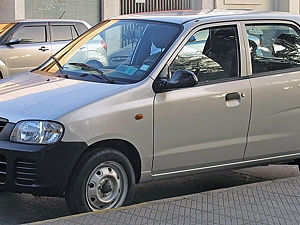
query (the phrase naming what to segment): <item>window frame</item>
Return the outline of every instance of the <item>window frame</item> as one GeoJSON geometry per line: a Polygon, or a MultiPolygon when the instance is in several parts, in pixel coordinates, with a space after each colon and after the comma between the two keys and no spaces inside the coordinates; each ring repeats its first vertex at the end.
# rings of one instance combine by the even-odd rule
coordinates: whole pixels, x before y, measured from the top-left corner
{"type": "Polygon", "coordinates": [[[253,20],[241,21],[243,36],[245,37],[245,41],[244,46],[245,44],[245,50],[247,57],[247,66],[248,70],[247,72],[250,77],[259,77],[275,75],[291,72],[298,71],[300,70],[300,65],[299,67],[283,69],[257,73],[258,74],[253,74],[251,57],[250,46],[248,40],[248,36],[246,28],[246,26],[257,25],[269,25],[267,26],[276,25],[281,25],[298,29],[299,36],[300,38],[300,25],[295,22],[288,20],[280,20],[276,19],[272,20],[268,19],[266,20],[253,20]]]}
{"type": "Polygon", "coordinates": [[[56,43],[63,42],[69,42],[75,39],[79,36],[80,36],[80,32],[79,31],[76,23],[70,22],[65,22],[61,21],[63,22],[49,22],[48,27],[49,25],[49,36],[50,42],[56,43]],[[71,34],[72,36],[72,40],[59,40],[55,41],[54,38],[53,26],[68,26],[71,34]]]}
{"type": "MultiPolygon", "coordinates": [[[[56,43],[57,42],[67,41],[71,41],[75,39],[78,35],[75,37],[75,33],[77,33],[75,27],[72,25],[64,25],[66,24],[62,25],[56,24],[55,25],[51,25],[51,35],[52,33],[51,38],[52,42],[56,43]],[[71,35],[69,35],[70,39],[63,39],[65,40],[59,39],[57,41],[56,37],[56,33],[55,30],[57,27],[61,27],[59,28],[65,27],[66,30],[67,28],[69,32],[67,32],[67,33],[71,35]]],[[[63,35],[65,37],[68,37],[66,36],[65,36],[66,32],[65,31],[63,35]]]]}
{"type": "MultiPolygon", "coordinates": [[[[240,21],[232,21],[228,22],[219,22],[204,24],[194,27],[190,30],[187,33],[175,51],[173,52],[171,57],[170,57],[165,65],[165,68],[169,68],[172,63],[183,48],[191,37],[196,33],[202,30],[207,29],[218,27],[234,26],[237,28],[238,42],[238,54],[239,60],[238,70],[238,75],[239,76],[220,79],[212,80],[204,82],[200,82],[195,86],[200,86],[213,84],[220,83],[230,82],[235,80],[248,79],[247,69],[245,65],[246,65],[246,56],[245,51],[242,50],[245,48],[244,41],[242,26],[241,27],[240,21]]],[[[161,70],[161,74],[165,72],[167,70],[165,69],[161,70]]],[[[156,78],[159,79],[160,75],[156,78]]],[[[163,74],[162,77],[164,77],[163,74]]]]}
{"type": "Polygon", "coordinates": [[[23,23],[18,26],[16,26],[14,30],[12,30],[10,34],[8,39],[10,40],[12,39],[14,34],[18,31],[25,28],[30,27],[43,27],[45,32],[45,41],[40,42],[36,42],[20,43],[20,44],[24,45],[28,44],[32,44],[47,43],[49,40],[48,35],[49,37],[48,32],[48,28],[47,23],[24,23],[23,25],[23,23]]]}

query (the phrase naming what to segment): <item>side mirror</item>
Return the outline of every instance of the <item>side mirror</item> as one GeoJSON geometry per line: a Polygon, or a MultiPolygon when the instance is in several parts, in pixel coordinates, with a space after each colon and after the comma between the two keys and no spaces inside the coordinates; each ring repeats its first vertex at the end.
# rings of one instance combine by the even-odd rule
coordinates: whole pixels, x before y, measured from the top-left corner
{"type": "Polygon", "coordinates": [[[195,36],[191,36],[189,40],[188,41],[188,42],[192,42],[196,41],[196,40],[195,36]]]}
{"type": "Polygon", "coordinates": [[[20,44],[22,40],[19,38],[15,39],[12,39],[4,44],[10,46],[11,45],[20,44]]]}
{"type": "Polygon", "coordinates": [[[174,89],[190,87],[196,86],[198,82],[198,78],[197,77],[193,72],[185,70],[178,70],[173,74],[171,79],[162,78],[154,81],[153,86],[153,90],[157,93],[158,93],[171,90],[174,89]]]}

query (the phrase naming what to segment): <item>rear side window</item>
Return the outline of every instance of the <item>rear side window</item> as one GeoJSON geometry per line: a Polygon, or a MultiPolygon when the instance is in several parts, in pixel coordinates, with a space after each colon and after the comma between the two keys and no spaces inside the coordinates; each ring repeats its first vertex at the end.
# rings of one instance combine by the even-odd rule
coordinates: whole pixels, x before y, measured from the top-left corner
{"type": "Polygon", "coordinates": [[[76,23],[76,30],[78,31],[78,35],[80,35],[85,32],[88,28],[86,25],[80,22],[76,22],[75,25],[76,23]]]}
{"type": "Polygon", "coordinates": [[[78,33],[76,31],[74,26],[72,25],[53,25],[52,28],[52,41],[56,42],[59,41],[70,41],[78,37],[78,33]]]}
{"type": "Polygon", "coordinates": [[[299,30],[295,27],[290,25],[278,24],[254,24],[252,25],[247,25],[246,27],[251,57],[252,69],[252,74],[258,74],[268,72],[272,72],[287,69],[295,68],[300,67],[300,41],[299,30]]]}
{"type": "Polygon", "coordinates": [[[21,39],[21,44],[31,43],[35,43],[46,42],[46,26],[26,26],[19,29],[13,34],[11,39],[21,39]]]}

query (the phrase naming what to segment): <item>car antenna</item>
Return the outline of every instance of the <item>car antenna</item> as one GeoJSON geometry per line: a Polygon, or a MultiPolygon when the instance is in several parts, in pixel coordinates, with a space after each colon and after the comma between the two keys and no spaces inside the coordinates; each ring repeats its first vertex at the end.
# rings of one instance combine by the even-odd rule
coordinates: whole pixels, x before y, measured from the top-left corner
{"type": "Polygon", "coordinates": [[[60,19],[64,16],[65,12],[65,10],[59,18],[60,19]]]}

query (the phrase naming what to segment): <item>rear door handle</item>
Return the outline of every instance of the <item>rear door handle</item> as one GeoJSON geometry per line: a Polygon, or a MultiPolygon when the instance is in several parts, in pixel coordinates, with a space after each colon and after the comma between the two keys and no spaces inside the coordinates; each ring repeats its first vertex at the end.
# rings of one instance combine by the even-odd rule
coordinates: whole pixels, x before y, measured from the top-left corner
{"type": "Polygon", "coordinates": [[[37,50],[43,51],[43,52],[48,50],[50,49],[44,46],[41,47],[37,50]]]}

